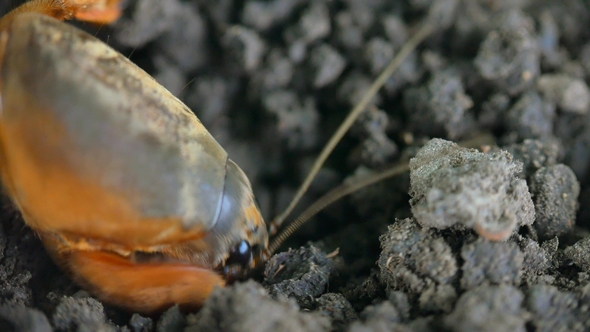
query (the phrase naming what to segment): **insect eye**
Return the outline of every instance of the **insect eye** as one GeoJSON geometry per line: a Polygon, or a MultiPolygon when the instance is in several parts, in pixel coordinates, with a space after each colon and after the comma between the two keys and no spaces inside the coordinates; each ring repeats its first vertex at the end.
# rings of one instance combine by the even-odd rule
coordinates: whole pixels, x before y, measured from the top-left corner
{"type": "Polygon", "coordinates": [[[232,250],[226,262],[226,265],[239,265],[244,266],[249,265],[253,258],[252,253],[252,248],[248,242],[243,240],[237,244],[232,250]]]}

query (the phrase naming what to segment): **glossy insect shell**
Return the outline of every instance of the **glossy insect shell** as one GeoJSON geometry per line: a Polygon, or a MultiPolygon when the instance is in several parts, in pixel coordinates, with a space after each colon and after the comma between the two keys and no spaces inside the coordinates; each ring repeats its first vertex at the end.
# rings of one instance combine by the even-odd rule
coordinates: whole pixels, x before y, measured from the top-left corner
{"type": "MultiPolygon", "coordinates": [[[[84,272],[72,258],[77,252],[116,254],[109,258],[126,260],[132,265],[137,253],[157,254],[159,262],[178,262],[209,270],[223,264],[233,247],[242,240],[263,247],[267,246],[268,238],[266,228],[254,201],[249,181],[187,107],[142,70],[102,42],[76,28],[39,14],[23,14],[16,17],[1,37],[0,53],[3,57],[0,68],[1,100],[0,129],[0,163],[2,179],[7,192],[22,212],[26,222],[42,236],[50,252],[75,275],[79,282],[96,290],[99,295],[108,291],[84,272]]],[[[111,298],[116,295],[103,294],[102,298],[111,298]]],[[[211,284],[222,284],[213,277],[211,284]]]]}

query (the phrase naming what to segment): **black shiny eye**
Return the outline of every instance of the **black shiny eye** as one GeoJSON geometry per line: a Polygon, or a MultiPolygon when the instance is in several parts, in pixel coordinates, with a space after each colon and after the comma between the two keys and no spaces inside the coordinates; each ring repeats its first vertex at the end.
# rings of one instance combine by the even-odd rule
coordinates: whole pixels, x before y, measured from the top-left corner
{"type": "Polygon", "coordinates": [[[249,265],[253,258],[252,253],[252,248],[248,242],[243,240],[237,244],[232,250],[226,262],[226,265],[234,265],[234,264],[238,265],[245,266],[249,265]]]}

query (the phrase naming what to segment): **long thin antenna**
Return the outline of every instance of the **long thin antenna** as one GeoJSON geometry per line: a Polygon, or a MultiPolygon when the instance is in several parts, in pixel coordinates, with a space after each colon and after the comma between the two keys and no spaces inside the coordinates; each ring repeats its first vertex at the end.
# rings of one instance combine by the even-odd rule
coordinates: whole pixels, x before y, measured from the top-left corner
{"type": "Polygon", "coordinates": [[[408,55],[412,53],[416,48],[434,29],[433,24],[425,23],[416,34],[411,37],[396,56],[372,84],[359,103],[354,107],[324,148],[314,163],[308,175],[301,185],[287,208],[271,222],[271,230],[278,230],[280,226],[289,215],[305,193],[313,180],[329,155],[348,130],[354,123],[358,117],[367,107],[373,98],[383,86],[389,78],[401,65],[408,55]]]}
{"type": "Polygon", "coordinates": [[[289,224],[271,240],[268,250],[271,255],[280,247],[285,240],[310,219],[326,207],[336,201],[358,190],[391,177],[401,174],[410,169],[407,162],[406,162],[393,167],[379,173],[373,174],[350,184],[343,184],[335,188],[323,196],[305,210],[296,220],[289,224]]]}
{"type": "MultiPolygon", "coordinates": [[[[360,179],[352,183],[343,184],[335,188],[320,198],[303,212],[296,220],[289,224],[283,229],[272,239],[268,249],[269,254],[272,255],[282,244],[282,243],[304,224],[327,206],[340,199],[363,188],[384,180],[401,174],[409,170],[409,161],[405,161],[385,170],[360,179]]],[[[494,136],[486,132],[471,138],[457,143],[458,145],[468,148],[478,148],[482,149],[495,144],[495,140],[494,136]]]]}

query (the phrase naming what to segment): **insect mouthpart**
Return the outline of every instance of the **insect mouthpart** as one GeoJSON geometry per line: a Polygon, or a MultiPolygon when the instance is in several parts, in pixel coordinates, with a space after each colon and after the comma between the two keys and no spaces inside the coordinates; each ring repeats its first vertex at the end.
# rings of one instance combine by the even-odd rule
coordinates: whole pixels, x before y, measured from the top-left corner
{"type": "Polygon", "coordinates": [[[248,276],[249,272],[263,265],[269,259],[270,255],[268,250],[260,245],[251,245],[245,240],[241,240],[232,250],[228,258],[223,265],[218,267],[217,269],[219,273],[225,276],[226,280],[233,281],[242,279],[248,276]]]}

